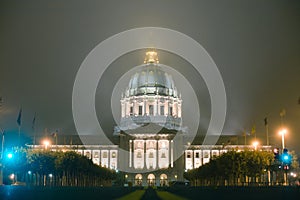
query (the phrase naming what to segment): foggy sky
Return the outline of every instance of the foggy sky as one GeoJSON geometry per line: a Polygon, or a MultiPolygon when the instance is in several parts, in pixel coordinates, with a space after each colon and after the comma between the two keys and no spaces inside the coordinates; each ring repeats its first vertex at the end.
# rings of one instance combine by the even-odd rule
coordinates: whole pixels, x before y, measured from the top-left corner
{"type": "MultiPolygon", "coordinates": [[[[284,108],[287,112],[283,122],[289,131],[286,140],[287,147],[300,151],[300,106],[298,102],[300,91],[300,1],[255,1],[250,1],[42,1],[1,1],[0,6],[0,95],[3,99],[0,116],[0,126],[12,135],[17,131],[16,119],[21,106],[23,110],[22,123],[22,135],[32,135],[31,124],[35,112],[36,116],[36,132],[42,135],[46,127],[50,131],[59,129],[62,134],[76,134],[72,114],[72,89],[76,74],[81,64],[89,52],[102,41],[115,34],[129,29],[148,26],[169,28],[179,31],[193,38],[203,46],[215,62],[222,75],[227,95],[228,106],[226,122],[223,134],[232,134],[241,135],[243,131],[249,132],[253,124],[256,124],[257,136],[264,142],[264,118],[268,116],[271,143],[280,146],[281,142],[277,132],[280,127],[279,111],[284,108]]],[[[121,64],[128,70],[132,67],[140,64],[144,57],[129,56],[112,64],[112,69],[116,69],[121,64]]],[[[168,57],[160,57],[164,64],[176,68],[176,62],[168,57]]],[[[181,71],[188,76],[194,74],[183,65],[181,71]]],[[[108,124],[112,132],[114,122],[107,118],[108,124]]],[[[101,91],[97,90],[97,104],[99,107],[99,98],[101,91]]],[[[123,68],[112,78],[117,80],[123,68]]],[[[203,87],[201,80],[198,76],[199,88],[203,87]]],[[[203,102],[207,104],[207,96],[203,95],[203,102]]],[[[112,94],[108,88],[104,93],[112,94]]],[[[104,84],[97,88],[105,88],[104,84]]],[[[112,72],[108,77],[114,76],[112,72]]],[[[101,114],[97,113],[100,119],[101,114]]],[[[143,55],[139,53],[134,55],[143,55]]]]}

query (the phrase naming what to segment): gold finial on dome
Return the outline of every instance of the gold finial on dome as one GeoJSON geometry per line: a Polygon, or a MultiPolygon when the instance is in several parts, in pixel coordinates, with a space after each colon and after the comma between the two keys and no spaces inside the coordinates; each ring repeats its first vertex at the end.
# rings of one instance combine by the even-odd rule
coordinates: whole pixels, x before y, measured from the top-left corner
{"type": "Polygon", "coordinates": [[[157,52],[153,51],[148,51],[147,53],[146,51],[146,56],[144,62],[145,64],[154,63],[158,64],[159,62],[157,54],[157,52]]]}

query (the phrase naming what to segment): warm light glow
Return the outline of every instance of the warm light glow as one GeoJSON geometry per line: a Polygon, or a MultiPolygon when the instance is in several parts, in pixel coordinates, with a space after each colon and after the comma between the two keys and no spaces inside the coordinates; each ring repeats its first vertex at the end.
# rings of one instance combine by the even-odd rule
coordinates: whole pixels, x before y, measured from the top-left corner
{"type": "Polygon", "coordinates": [[[128,175],[126,173],[125,178],[128,178],[128,175]]]}
{"type": "Polygon", "coordinates": [[[16,175],[12,174],[8,177],[12,180],[13,180],[15,176],[16,175]]]}
{"type": "Polygon", "coordinates": [[[259,146],[259,142],[257,141],[254,141],[252,144],[254,147],[256,151],[258,144],[259,146]]]}
{"type": "Polygon", "coordinates": [[[281,135],[285,135],[287,133],[287,129],[283,129],[279,131],[280,136],[281,135]]]}
{"type": "Polygon", "coordinates": [[[285,136],[287,132],[287,129],[284,128],[280,130],[279,133],[281,135],[282,139],[282,150],[286,149],[285,148],[285,136]]]}
{"type": "Polygon", "coordinates": [[[177,179],[177,175],[175,175],[175,179],[177,179]]]}
{"type": "Polygon", "coordinates": [[[290,175],[295,178],[297,177],[297,174],[292,172],[291,171],[290,175]]]}
{"type": "Polygon", "coordinates": [[[45,144],[45,149],[47,149],[50,144],[50,141],[48,140],[44,140],[43,143],[44,146],[45,144]]]}
{"type": "Polygon", "coordinates": [[[158,56],[157,57],[157,52],[153,51],[148,51],[147,53],[146,51],[146,56],[144,62],[145,63],[159,63],[158,56]]]}
{"type": "Polygon", "coordinates": [[[257,147],[259,143],[256,141],[255,141],[251,144],[256,147],[257,147]]]}

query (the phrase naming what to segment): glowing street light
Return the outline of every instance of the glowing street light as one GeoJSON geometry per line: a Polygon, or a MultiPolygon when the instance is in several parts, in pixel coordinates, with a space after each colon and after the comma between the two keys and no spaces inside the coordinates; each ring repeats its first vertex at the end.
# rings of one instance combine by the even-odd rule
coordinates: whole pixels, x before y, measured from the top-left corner
{"type": "Polygon", "coordinates": [[[43,143],[44,146],[45,144],[45,149],[47,149],[50,144],[50,141],[48,140],[44,140],[43,143]]]}
{"type": "Polygon", "coordinates": [[[15,176],[15,174],[12,174],[8,177],[12,180],[14,180],[15,176]]]}
{"type": "Polygon", "coordinates": [[[292,172],[289,174],[294,178],[298,177],[297,176],[297,174],[292,172]]]}
{"type": "Polygon", "coordinates": [[[255,141],[251,144],[253,145],[255,150],[257,150],[257,145],[258,147],[259,143],[258,141],[255,141]]]}
{"type": "Polygon", "coordinates": [[[282,137],[282,151],[285,147],[285,135],[287,132],[287,130],[285,129],[281,129],[279,132],[279,133],[282,137]]]}
{"type": "Polygon", "coordinates": [[[13,157],[13,153],[8,153],[7,156],[8,159],[12,159],[13,157]]]}

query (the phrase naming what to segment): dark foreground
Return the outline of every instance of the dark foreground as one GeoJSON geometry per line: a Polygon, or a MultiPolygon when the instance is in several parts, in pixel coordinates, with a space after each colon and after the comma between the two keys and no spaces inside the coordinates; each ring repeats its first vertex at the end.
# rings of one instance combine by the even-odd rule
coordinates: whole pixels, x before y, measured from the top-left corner
{"type": "Polygon", "coordinates": [[[281,186],[275,187],[197,187],[175,188],[169,188],[166,190],[179,196],[183,196],[188,199],[202,199],[203,196],[207,199],[237,199],[242,200],[246,199],[259,200],[281,200],[285,199],[287,200],[300,199],[300,187],[281,186]]]}
{"type": "MultiPolygon", "coordinates": [[[[158,193],[166,192],[174,194],[178,197],[185,197],[181,199],[248,199],[257,200],[262,199],[266,200],[289,199],[300,199],[300,187],[179,187],[175,188],[170,188],[146,189],[143,194],[142,198],[135,198],[131,197],[130,199],[141,199],[145,200],[149,199],[153,200],[158,199],[162,199],[157,196],[158,193]]],[[[78,187],[35,187],[13,186],[0,186],[0,200],[25,200],[29,199],[42,200],[66,200],[70,199],[75,200],[104,199],[106,200],[119,198],[129,196],[127,195],[138,190],[144,190],[143,188],[117,187],[82,188],[78,187]]],[[[167,195],[165,199],[170,199],[167,195]]]]}

